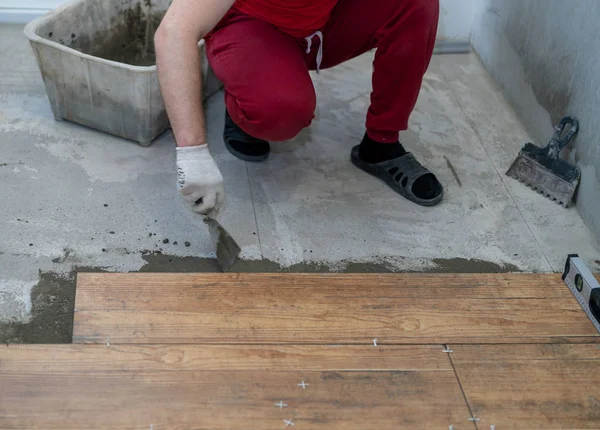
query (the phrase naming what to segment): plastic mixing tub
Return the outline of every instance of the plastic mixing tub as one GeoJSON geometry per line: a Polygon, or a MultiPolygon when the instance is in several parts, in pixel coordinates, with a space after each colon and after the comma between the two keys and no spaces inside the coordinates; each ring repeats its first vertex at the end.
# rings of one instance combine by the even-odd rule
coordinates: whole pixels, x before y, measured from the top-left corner
{"type": "MultiPolygon", "coordinates": [[[[58,120],[67,120],[134,141],[146,146],[170,126],[159,88],[155,63],[153,36],[171,0],[79,0],[65,5],[29,23],[25,29],[25,34],[31,42],[44,82],[54,117],[58,120]]],[[[203,59],[204,99],[215,93],[222,86],[209,68],[202,40],[199,45],[203,59]]]]}

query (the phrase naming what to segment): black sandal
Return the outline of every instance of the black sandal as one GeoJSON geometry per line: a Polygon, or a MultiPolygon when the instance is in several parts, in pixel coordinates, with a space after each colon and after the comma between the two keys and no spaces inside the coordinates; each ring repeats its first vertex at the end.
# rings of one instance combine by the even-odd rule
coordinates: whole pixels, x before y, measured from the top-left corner
{"type": "Polygon", "coordinates": [[[412,190],[414,183],[420,178],[428,174],[433,174],[419,163],[413,155],[409,153],[397,158],[379,163],[368,163],[363,161],[359,156],[359,151],[360,145],[353,147],[351,154],[351,160],[354,165],[364,171],[382,180],[390,186],[393,190],[414,203],[424,206],[432,206],[437,204],[443,199],[444,191],[443,187],[436,177],[436,181],[438,189],[433,198],[429,199],[423,199],[416,196],[412,190]]]}
{"type": "Polygon", "coordinates": [[[240,159],[251,162],[257,162],[264,161],[269,157],[270,151],[270,144],[264,140],[255,138],[243,131],[238,125],[234,123],[227,110],[225,111],[225,122],[223,138],[226,146],[230,153],[240,159]]]}

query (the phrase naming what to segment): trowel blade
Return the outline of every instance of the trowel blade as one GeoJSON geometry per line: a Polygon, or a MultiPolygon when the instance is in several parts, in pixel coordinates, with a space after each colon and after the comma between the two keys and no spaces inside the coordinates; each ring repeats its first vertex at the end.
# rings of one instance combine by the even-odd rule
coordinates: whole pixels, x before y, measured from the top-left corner
{"type": "Polygon", "coordinates": [[[215,249],[217,261],[220,267],[223,272],[228,272],[240,254],[241,250],[236,241],[218,221],[209,217],[204,217],[204,223],[207,225],[212,242],[215,249]]]}
{"type": "Polygon", "coordinates": [[[549,167],[542,162],[523,151],[522,150],[505,175],[518,180],[556,203],[565,207],[569,207],[573,201],[581,175],[579,168],[571,165],[563,160],[551,160],[554,165],[549,167]]]}

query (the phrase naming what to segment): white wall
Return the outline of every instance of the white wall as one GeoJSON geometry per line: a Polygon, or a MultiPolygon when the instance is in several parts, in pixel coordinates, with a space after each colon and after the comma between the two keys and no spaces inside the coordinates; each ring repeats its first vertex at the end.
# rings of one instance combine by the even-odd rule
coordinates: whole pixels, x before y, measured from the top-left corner
{"type": "Polygon", "coordinates": [[[0,0],[0,22],[4,22],[25,23],[36,17],[41,15],[63,3],[65,0],[0,0]]]}
{"type": "Polygon", "coordinates": [[[440,19],[438,33],[438,40],[445,40],[453,42],[465,42],[469,41],[476,10],[481,6],[482,0],[440,0],[440,19]]]}
{"type": "Polygon", "coordinates": [[[556,123],[565,115],[572,115],[578,118],[581,127],[577,137],[565,155],[582,169],[582,177],[577,196],[577,208],[596,236],[600,239],[600,124],[598,118],[600,103],[600,43],[598,19],[600,15],[600,0],[483,0],[483,6],[476,16],[472,35],[473,45],[486,67],[501,87],[522,121],[540,146],[546,145],[556,123]]]}
{"type": "Polygon", "coordinates": [[[13,8],[23,8],[44,9],[53,8],[64,2],[63,0],[0,0],[0,7],[13,8]]]}
{"type": "MultiPolygon", "coordinates": [[[[438,37],[441,40],[458,41],[468,41],[471,30],[475,10],[482,0],[440,0],[441,6],[441,10],[440,23],[438,37]]],[[[20,22],[24,23],[50,9],[52,9],[63,3],[63,0],[0,0],[0,22],[20,22]]]]}

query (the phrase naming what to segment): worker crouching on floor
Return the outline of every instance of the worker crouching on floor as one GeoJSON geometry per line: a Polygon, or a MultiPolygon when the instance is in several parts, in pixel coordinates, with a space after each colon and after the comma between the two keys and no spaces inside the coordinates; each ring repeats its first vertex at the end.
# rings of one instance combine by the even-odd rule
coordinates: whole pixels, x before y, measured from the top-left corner
{"type": "Polygon", "coordinates": [[[178,185],[183,198],[194,212],[207,214],[220,207],[224,200],[223,177],[210,153],[206,135],[202,98],[201,60],[197,46],[199,40],[205,38],[207,58],[216,76],[223,82],[226,105],[224,139],[227,148],[234,156],[247,161],[262,161],[268,158],[270,150],[269,141],[289,140],[311,124],[316,106],[316,94],[308,71],[331,68],[376,47],[372,81],[371,104],[366,115],[366,134],[350,153],[352,162],[359,168],[381,179],[399,194],[420,205],[430,206],[442,201],[443,188],[435,175],[422,166],[399,142],[399,132],[406,129],[434,48],[439,14],[438,0],[174,0],[155,35],[155,41],[159,82],[177,144],[178,185]]]}

